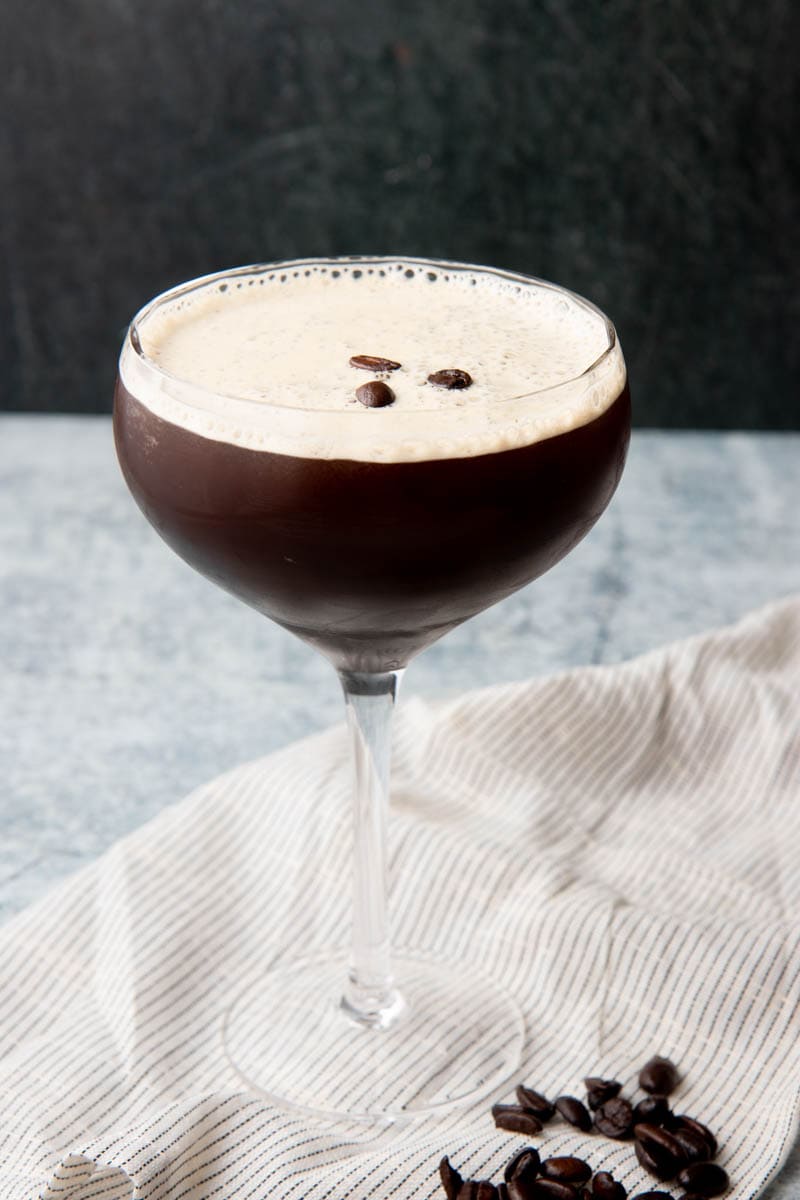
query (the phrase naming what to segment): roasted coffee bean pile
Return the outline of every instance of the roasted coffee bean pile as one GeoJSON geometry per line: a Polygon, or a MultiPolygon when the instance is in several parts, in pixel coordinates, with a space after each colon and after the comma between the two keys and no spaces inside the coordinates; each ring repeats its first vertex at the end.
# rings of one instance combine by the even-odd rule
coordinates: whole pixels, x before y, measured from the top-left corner
{"type": "MultiPolygon", "coordinates": [[[[544,1125],[557,1115],[583,1132],[594,1131],[616,1140],[632,1139],[639,1164],[660,1180],[676,1180],[684,1192],[679,1200],[700,1200],[721,1195],[730,1186],[726,1172],[713,1161],[717,1153],[717,1141],[709,1129],[695,1118],[672,1112],[667,1099],[679,1082],[678,1070],[668,1059],[656,1055],[639,1071],[638,1082],[646,1096],[635,1105],[621,1095],[622,1083],[593,1076],[585,1078],[586,1102],[571,1095],[559,1095],[553,1102],[532,1088],[520,1084],[516,1090],[517,1104],[495,1104],[491,1110],[497,1128],[530,1137],[542,1132],[544,1125]]],[[[440,1163],[441,1180],[448,1200],[627,1200],[626,1188],[607,1171],[594,1172],[583,1159],[565,1156],[542,1159],[534,1146],[526,1146],[506,1165],[503,1182],[464,1180],[446,1156],[440,1163]]],[[[661,1189],[637,1193],[631,1200],[673,1200],[672,1194],[661,1189]]]]}
{"type": "MultiPolygon", "coordinates": [[[[384,407],[392,404],[395,399],[394,393],[385,381],[379,379],[363,384],[356,389],[356,398],[366,407],[384,407]]],[[[349,365],[357,369],[371,371],[385,377],[402,368],[402,364],[386,357],[366,354],[358,354],[350,357],[349,365]]],[[[469,373],[459,368],[446,368],[429,374],[426,382],[450,390],[460,390],[471,386],[473,381],[469,373]]]]}

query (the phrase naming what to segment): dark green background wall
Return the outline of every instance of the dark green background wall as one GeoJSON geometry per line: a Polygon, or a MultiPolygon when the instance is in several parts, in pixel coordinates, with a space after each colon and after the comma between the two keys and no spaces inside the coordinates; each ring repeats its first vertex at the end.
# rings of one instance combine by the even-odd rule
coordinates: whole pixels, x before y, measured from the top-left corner
{"type": "Polygon", "coordinates": [[[302,255],[357,252],[411,253],[493,263],[551,278],[591,297],[615,319],[627,354],[640,425],[800,428],[798,246],[798,5],[781,0],[521,0],[358,4],[353,0],[58,0],[5,0],[0,11],[0,215],[5,282],[0,292],[0,376],[4,409],[108,410],[121,331],[134,310],[151,295],[187,277],[237,263],[302,255]]]}

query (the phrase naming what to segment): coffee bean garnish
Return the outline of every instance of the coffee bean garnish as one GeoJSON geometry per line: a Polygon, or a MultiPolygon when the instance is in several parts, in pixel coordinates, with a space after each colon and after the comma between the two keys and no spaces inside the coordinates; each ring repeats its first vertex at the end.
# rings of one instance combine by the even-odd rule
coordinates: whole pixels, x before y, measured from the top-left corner
{"type": "Polygon", "coordinates": [[[653,1056],[641,1070],[638,1077],[641,1088],[648,1093],[665,1096],[670,1094],[677,1085],[679,1077],[675,1066],[669,1059],[659,1056],[653,1056]]]}
{"type": "Polygon", "coordinates": [[[448,1200],[457,1200],[458,1195],[463,1183],[462,1177],[449,1161],[449,1157],[444,1156],[439,1165],[439,1173],[444,1190],[448,1200]]]}
{"type": "Polygon", "coordinates": [[[395,397],[393,391],[382,381],[374,380],[359,386],[356,390],[356,397],[364,406],[378,408],[390,405],[394,402],[395,397]]]}
{"type": "Polygon", "coordinates": [[[353,367],[378,373],[395,371],[401,368],[401,363],[379,356],[365,355],[354,355],[349,360],[349,364],[353,367]]]}
{"type": "Polygon", "coordinates": [[[634,1124],[649,1123],[656,1125],[668,1124],[672,1114],[666,1099],[662,1096],[648,1096],[637,1103],[633,1110],[634,1124]]]}
{"type": "Polygon", "coordinates": [[[594,1111],[607,1101],[618,1096],[622,1086],[620,1082],[612,1080],[607,1080],[597,1077],[588,1077],[583,1080],[587,1091],[587,1102],[590,1109],[594,1111]]]}
{"type": "Polygon", "coordinates": [[[457,389],[464,389],[470,387],[473,381],[469,373],[463,370],[455,368],[443,369],[433,373],[428,376],[428,382],[436,386],[442,387],[450,390],[457,389]]]}
{"type": "Polygon", "coordinates": [[[633,1126],[633,1112],[631,1104],[627,1100],[617,1097],[607,1101],[599,1107],[595,1113],[594,1122],[596,1129],[606,1136],[616,1139],[622,1139],[628,1136],[633,1126]]]}
{"type": "Polygon", "coordinates": [[[519,1103],[522,1107],[531,1111],[543,1122],[547,1122],[553,1117],[555,1109],[553,1104],[538,1092],[519,1084],[516,1089],[516,1095],[519,1103]]]}
{"type": "Polygon", "coordinates": [[[627,1193],[625,1187],[619,1182],[614,1179],[610,1172],[602,1171],[595,1174],[592,1184],[592,1195],[598,1200],[626,1200],[627,1193]]]}
{"type": "Polygon", "coordinates": [[[540,1157],[538,1151],[533,1147],[525,1147],[514,1156],[505,1167],[504,1178],[507,1183],[516,1178],[531,1181],[538,1173],[540,1165],[540,1157]]]}
{"type": "Polygon", "coordinates": [[[695,1193],[703,1197],[715,1197],[726,1191],[729,1186],[729,1179],[727,1173],[715,1163],[707,1162],[692,1164],[685,1167],[678,1175],[678,1183],[690,1193],[695,1193]]]}
{"type": "Polygon", "coordinates": [[[511,1132],[521,1133],[530,1136],[541,1132],[542,1125],[538,1118],[531,1112],[516,1105],[509,1105],[497,1104],[492,1107],[492,1113],[496,1127],[511,1132]]]}
{"type": "Polygon", "coordinates": [[[558,1096],[554,1103],[556,1110],[568,1123],[586,1132],[590,1131],[592,1124],[591,1117],[588,1110],[582,1102],[576,1098],[568,1095],[558,1096]]]}
{"type": "Polygon", "coordinates": [[[545,1178],[579,1186],[589,1181],[592,1175],[592,1170],[589,1164],[579,1158],[570,1156],[559,1156],[544,1160],[541,1164],[541,1175],[545,1178]]]}

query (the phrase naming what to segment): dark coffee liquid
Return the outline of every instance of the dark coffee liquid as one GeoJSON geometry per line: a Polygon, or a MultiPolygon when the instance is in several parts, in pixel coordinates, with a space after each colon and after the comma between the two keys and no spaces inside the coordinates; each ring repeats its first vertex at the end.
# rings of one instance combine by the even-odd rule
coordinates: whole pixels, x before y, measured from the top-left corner
{"type": "Polygon", "coordinates": [[[114,424],[117,452],[128,486],[148,520],[179,555],[210,579],[318,648],[339,668],[372,672],[399,667],[450,629],[543,574],[575,546],[600,517],[620,480],[629,440],[630,402],[627,387],[602,415],[582,427],[525,447],[464,458],[385,463],[300,457],[253,450],[205,438],[159,418],[117,383],[114,424]]]}

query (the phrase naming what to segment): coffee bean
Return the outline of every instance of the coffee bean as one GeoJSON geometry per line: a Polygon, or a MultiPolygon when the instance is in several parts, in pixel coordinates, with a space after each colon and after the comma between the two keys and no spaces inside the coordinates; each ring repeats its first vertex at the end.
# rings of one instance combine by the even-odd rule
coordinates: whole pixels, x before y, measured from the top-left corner
{"type": "Polygon", "coordinates": [[[525,1178],[519,1177],[512,1179],[502,1186],[506,1187],[509,1200],[534,1200],[535,1194],[534,1190],[535,1178],[525,1178]]]}
{"type": "Polygon", "coordinates": [[[729,1179],[727,1174],[719,1165],[709,1162],[692,1164],[684,1168],[678,1175],[678,1181],[689,1193],[693,1192],[703,1197],[715,1197],[723,1193],[729,1186],[729,1179]]]}
{"type": "Polygon", "coordinates": [[[659,1056],[654,1056],[644,1065],[639,1074],[639,1084],[642,1089],[650,1094],[668,1095],[676,1088],[678,1081],[678,1075],[676,1067],[669,1059],[659,1056]]]}
{"type": "Polygon", "coordinates": [[[356,397],[364,406],[378,408],[390,405],[394,402],[395,397],[393,391],[383,381],[374,380],[359,386],[356,390],[356,397]]]}
{"type": "Polygon", "coordinates": [[[525,1147],[510,1160],[504,1171],[504,1178],[507,1183],[516,1178],[530,1181],[538,1174],[540,1166],[540,1155],[534,1147],[525,1147]]]}
{"type": "Polygon", "coordinates": [[[497,1104],[492,1107],[492,1114],[497,1128],[512,1132],[524,1134],[529,1136],[541,1132],[542,1124],[535,1115],[519,1106],[497,1104]]]}
{"type": "Polygon", "coordinates": [[[634,1126],[634,1135],[637,1146],[641,1146],[655,1163],[657,1168],[652,1172],[664,1180],[673,1178],[688,1161],[680,1145],[671,1133],[661,1127],[645,1123],[634,1126]]]}
{"type": "Polygon", "coordinates": [[[443,369],[433,373],[428,376],[428,382],[437,386],[451,390],[456,389],[464,389],[470,387],[473,381],[469,373],[463,370],[455,368],[443,369]]]}
{"type": "Polygon", "coordinates": [[[510,1200],[508,1189],[505,1183],[503,1181],[497,1185],[497,1196],[498,1200],[510,1200]]]}
{"type": "Polygon", "coordinates": [[[642,1167],[649,1173],[663,1180],[673,1178],[677,1170],[677,1166],[673,1163],[656,1157],[637,1140],[634,1144],[634,1148],[637,1159],[642,1167]]]}
{"type": "Polygon", "coordinates": [[[681,1114],[673,1117],[670,1123],[670,1127],[674,1133],[679,1129],[690,1130],[700,1136],[705,1140],[708,1150],[707,1158],[711,1159],[716,1156],[718,1149],[717,1141],[713,1133],[703,1124],[694,1118],[681,1114]]]}
{"type": "Polygon", "coordinates": [[[592,1127],[591,1115],[583,1103],[574,1097],[565,1095],[558,1097],[555,1101],[555,1108],[562,1117],[570,1124],[587,1133],[592,1127]]]}
{"type": "Polygon", "coordinates": [[[439,1172],[442,1184],[448,1200],[456,1200],[463,1183],[462,1175],[452,1166],[447,1156],[444,1156],[439,1165],[439,1172]]]}
{"type": "Polygon", "coordinates": [[[370,371],[377,373],[386,372],[391,372],[400,369],[401,363],[380,356],[364,355],[354,355],[349,359],[349,364],[353,367],[370,371]]]}
{"type": "Polygon", "coordinates": [[[605,1080],[599,1077],[588,1077],[583,1080],[587,1091],[587,1102],[590,1109],[595,1110],[607,1101],[618,1096],[622,1086],[618,1081],[610,1080],[605,1080]]]}
{"type": "Polygon", "coordinates": [[[627,1191],[621,1182],[615,1180],[610,1172],[602,1171],[596,1174],[592,1182],[592,1193],[596,1200],[626,1200],[627,1191]]]}
{"type": "Polygon", "coordinates": [[[538,1178],[532,1184],[529,1194],[532,1200],[576,1200],[575,1189],[568,1184],[555,1180],[543,1178],[538,1178]]]}
{"type": "Polygon", "coordinates": [[[544,1160],[541,1164],[541,1174],[544,1178],[551,1179],[570,1184],[577,1185],[586,1183],[592,1177],[592,1168],[583,1160],[576,1157],[566,1156],[558,1156],[544,1160]]]}
{"type": "Polygon", "coordinates": [[[523,1085],[518,1085],[516,1089],[516,1095],[521,1106],[531,1111],[543,1122],[549,1121],[554,1115],[554,1105],[538,1092],[523,1085]]]}
{"type": "Polygon", "coordinates": [[[609,1100],[600,1106],[595,1113],[594,1122],[596,1129],[606,1136],[616,1139],[623,1139],[630,1134],[633,1123],[633,1112],[631,1104],[625,1099],[617,1097],[609,1100]]]}
{"type": "Polygon", "coordinates": [[[672,1114],[666,1099],[662,1096],[647,1096],[634,1106],[634,1124],[647,1122],[656,1125],[662,1125],[668,1123],[672,1114]]]}
{"type": "Polygon", "coordinates": [[[614,1079],[600,1079],[600,1075],[587,1075],[583,1082],[583,1086],[587,1089],[587,1103],[591,1110],[599,1109],[601,1104],[605,1104],[607,1100],[613,1100],[622,1090],[622,1086],[614,1079]]]}
{"type": "Polygon", "coordinates": [[[497,1200],[497,1189],[490,1181],[478,1181],[468,1180],[463,1183],[458,1195],[457,1200],[497,1200]]]}
{"type": "Polygon", "coordinates": [[[630,1199],[632,1200],[673,1200],[670,1194],[661,1190],[650,1190],[646,1192],[638,1193],[630,1199]]]}
{"type": "Polygon", "coordinates": [[[681,1165],[685,1165],[685,1154],[673,1133],[663,1127],[648,1123],[640,1123],[634,1126],[634,1136],[639,1141],[653,1154],[660,1152],[673,1158],[681,1165]]]}
{"type": "Polygon", "coordinates": [[[708,1161],[713,1156],[709,1151],[709,1144],[703,1136],[690,1128],[681,1125],[672,1129],[672,1133],[682,1150],[687,1163],[708,1161]]]}

